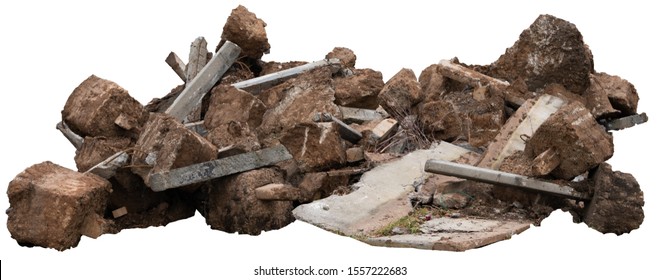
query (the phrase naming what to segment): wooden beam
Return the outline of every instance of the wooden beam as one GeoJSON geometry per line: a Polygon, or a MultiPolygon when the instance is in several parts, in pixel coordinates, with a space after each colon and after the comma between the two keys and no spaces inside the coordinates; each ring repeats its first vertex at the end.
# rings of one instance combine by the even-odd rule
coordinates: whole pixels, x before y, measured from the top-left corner
{"type": "Polygon", "coordinates": [[[534,179],[526,176],[498,171],[490,169],[477,167],[469,165],[440,160],[428,160],[425,165],[425,171],[428,172],[488,183],[514,187],[551,194],[574,199],[589,200],[591,197],[586,194],[578,192],[571,187],[563,186],[549,182],[534,179]]]}
{"type": "Polygon", "coordinates": [[[161,191],[201,182],[242,172],[272,165],[281,161],[292,159],[293,157],[283,145],[278,145],[273,147],[211,161],[191,165],[184,167],[158,173],[151,174],[147,183],[153,191],[161,191]]]}
{"type": "Polygon", "coordinates": [[[170,52],[165,61],[177,75],[182,81],[186,82],[186,72],[185,74],[186,65],[174,52],[170,52]]]}
{"type": "Polygon", "coordinates": [[[83,138],[72,131],[64,121],[60,121],[62,122],[57,123],[56,128],[61,131],[61,132],[74,147],[78,150],[81,148],[84,140],[83,138]]]}
{"type": "Polygon", "coordinates": [[[235,87],[253,93],[258,92],[262,89],[267,88],[274,84],[296,76],[306,71],[321,67],[328,66],[335,67],[338,72],[341,66],[340,60],[336,58],[331,59],[326,59],[310,63],[296,67],[280,71],[251,79],[232,84],[235,87]]]}
{"type": "Polygon", "coordinates": [[[241,48],[230,41],[226,41],[215,56],[209,61],[192,81],[186,85],[186,88],[178,96],[169,108],[164,112],[182,122],[195,108],[201,101],[204,96],[215,84],[236,60],[241,52],[241,48]]]}
{"type": "Polygon", "coordinates": [[[207,55],[208,51],[207,46],[207,42],[204,37],[198,37],[191,43],[188,63],[186,67],[186,83],[190,82],[194,79],[207,63],[207,55]]]}

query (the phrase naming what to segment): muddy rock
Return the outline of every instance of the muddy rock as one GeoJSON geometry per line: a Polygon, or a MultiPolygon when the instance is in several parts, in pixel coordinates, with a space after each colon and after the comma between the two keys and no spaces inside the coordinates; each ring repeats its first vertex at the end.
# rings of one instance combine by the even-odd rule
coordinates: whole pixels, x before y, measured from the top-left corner
{"type": "Polygon", "coordinates": [[[7,192],[11,209],[8,214],[7,225],[12,237],[20,244],[27,245],[33,245],[63,250],[77,246],[82,234],[86,234],[90,228],[95,230],[93,238],[104,232],[102,221],[103,214],[111,189],[110,183],[101,177],[91,174],[79,173],[49,162],[44,162],[32,166],[17,175],[9,184],[7,192]]]}
{"type": "Polygon", "coordinates": [[[582,95],[589,86],[589,74],[593,72],[593,60],[588,47],[584,44],[582,36],[574,24],[550,15],[540,15],[530,27],[522,32],[517,42],[511,47],[496,61],[491,66],[491,76],[512,82],[520,76],[524,79],[529,91],[535,91],[550,83],[557,83],[562,85],[571,92],[582,95]]]}
{"type": "Polygon", "coordinates": [[[581,102],[572,102],[562,107],[548,118],[537,130],[525,146],[526,153],[531,153],[535,157],[552,147],[558,154],[561,162],[551,173],[554,177],[569,180],[599,165],[613,155],[613,138],[602,126],[597,123],[586,107],[581,102]]]}
{"type": "Polygon", "coordinates": [[[316,200],[324,198],[336,193],[340,189],[348,186],[349,182],[350,176],[346,175],[331,176],[325,172],[316,172],[314,173],[306,173],[298,185],[298,188],[301,190],[302,196],[300,200],[303,203],[307,203],[316,200]]]}
{"type": "Polygon", "coordinates": [[[346,153],[344,145],[340,137],[335,123],[308,123],[296,125],[294,128],[286,130],[280,140],[280,141],[289,151],[293,156],[302,172],[317,171],[327,170],[331,168],[338,167],[346,163],[346,153]]]}
{"type": "Polygon", "coordinates": [[[81,148],[77,150],[74,158],[78,171],[84,172],[90,169],[99,163],[105,160],[111,156],[130,147],[132,143],[131,139],[127,138],[117,138],[95,137],[86,137],[81,148]]]}
{"type": "Polygon", "coordinates": [[[334,80],[335,84],[335,103],[342,106],[372,109],[376,109],[378,106],[378,95],[384,86],[382,74],[380,72],[369,69],[356,69],[353,75],[346,77],[339,77],[334,80]]]}
{"type": "Polygon", "coordinates": [[[258,235],[263,231],[278,229],[283,227],[294,221],[292,214],[293,205],[291,201],[264,201],[257,198],[254,190],[270,183],[285,183],[281,173],[275,169],[265,168],[229,176],[215,180],[209,183],[202,190],[206,198],[200,211],[204,216],[208,225],[213,229],[219,230],[231,233],[236,232],[243,234],[258,235]]]}
{"type": "Polygon", "coordinates": [[[637,113],[637,106],[639,99],[639,97],[634,86],[628,81],[617,76],[609,75],[605,73],[596,73],[592,75],[592,83],[590,88],[591,92],[604,92],[609,100],[613,108],[620,111],[625,116],[635,114],[637,113]]]}
{"type": "Polygon", "coordinates": [[[419,77],[419,81],[421,88],[423,96],[428,99],[437,100],[442,94],[445,90],[445,83],[446,77],[442,76],[439,70],[437,64],[432,64],[426,68],[422,71],[419,77]]]}
{"type": "Polygon", "coordinates": [[[590,227],[604,233],[613,233],[620,235],[624,233],[628,233],[637,228],[642,224],[644,217],[644,197],[639,185],[634,177],[630,174],[617,171],[613,172],[609,164],[603,162],[594,174],[595,193],[584,217],[584,222],[590,227]]]}
{"type": "Polygon", "coordinates": [[[84,81],[72,92],[67,101],[62,112],[62,118],[75,133],[83,137],[89,136],[120,137],[127,137],[136,136],[135,131],[147,120],[147,115],[142,105],[130,96],[127,91],[115,83],[107,80],[101,79],[93,74],[84,81]],[[123,120],[122,123],[131,123],[133,127],[123,128],[116,123],[118,119],[123,120]]]}
{"type": "Polygon", "coordinates": [[[335,47],[332,51],[325,56],[325,59],[330,59],[335,58],[339,59],[343,67],[348,68],[353,68],[355,67],[356,59],[357,58],[353,51],[347,48],[341,47],[335,47]]]}
{"type": "Polygon", "coordinates": [[[241,56],[246,56],[250,58],[257,59],[261,58],[264,53],[269,53],[270,47],[265,29],[266,23],[262,20],[257,18],[255,14],[249,11],[244,6],[240,5],[233,10],[227,20],[223,30],[220,43],[216,49],[216,53],[225,41],[230,41],[241,47],[242,51],[241,56]]]}
{"type": "Polygon", "coordinates": [[[265,105],[257,98],[253,95],[245,91],[236,88],[232,86],[219,86],[212,89],[209,108],[205,116],[204,123],[205,127],[210,130],[233,121],[243,123],[247,123],[252,130],[261,125],[263,115],[266,110],[265,105]]]}
{"type": "MultiPolygon", "coordinates": [[[[230,147],[234,150],[233,154],[237,153],[241,153],[259,150],[261,147],[260,143],[257,137],[250,129],[248,124],[234,121],[230,121],[229,123],[221,125],[209,131],[206,137],[212,144],[219,148],[223,148],[230,147]]],[[[229,156],[231,154],[225,154],[225,156],[229,156]]]]}
{"type": "Polygon", "coordinates": [[[264,103],[268,109],[264,115],[262,123],[257,134],[260,139],[266,138],[271,134],[276,134],[284,130],[290,129],[299,124],[312,123],[312,119],[315,114],[319,112],[325,112],[335,116],[339,116],[340,112],[336,104],[334,104],[334,91],[333,87],[332,74],[330,70],[321,68],[310,71],[298,76],[268,90],[263,94],[277,96],[276,100],[264,101],[264,103]]]}
{"type": "Polygon", "coordinates": [[[186,128],[180,123],[172,117],[159,113],[152,113],[141,134],[135,145],[135,152],[132,158],[132,171],[142,177],[148,186],[150,183],[150,175],[154,173],[164,172],[169,170],[215,159],[217,155],[217,148],[210,142],[196,133],[186,128]]]}
{"type": "Polygon", "coordinates": [[[411,69],[403,68],[388,81],[378,95],[379,103],[390,115],[397,116],[410,112],[412,107],[423,100],[421,87],[414,73],[411,69]]]}
{"type": "Polygon", "coordinates": [[[436,193],[433,198],[433,205],[439,206],[445,209],[460,209],[464,208],[469,204],[470,198],[468,195],[459,193],[436,193]]]}
{"type": "Polygon", "coordinates": [[[591,114],[598,120],[605,119],[614,118],[621,115],[621,111],[614,109],[609,99],[608,92],[599,81],[601,79],[595,74],[590,74],[590,86],[584,94],[585,98],[585,103],[586,107],[590,110],[591,114]]]}
{"type": "Polygon", "coordinates": [[[420,105],[418,111],[419,119],[426,134],[430,136],[432,139],[448,141],[452,141],[461,135],[462,135],[461,117],[450,102],[442,100],[425,102],[420,105]]]}

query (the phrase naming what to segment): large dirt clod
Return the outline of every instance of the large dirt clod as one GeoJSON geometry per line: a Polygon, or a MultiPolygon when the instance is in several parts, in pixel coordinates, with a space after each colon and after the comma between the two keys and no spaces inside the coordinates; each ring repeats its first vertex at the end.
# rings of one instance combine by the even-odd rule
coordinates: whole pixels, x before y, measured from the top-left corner
{"type": "Polygon", "coordinates": [[[269,53],[270,49],[270,45],[265,31],[266,24],[262,19],[257,18],[255,14],[249,11],[244,6],[240,5],[232,11],[225,24],[221,38],[222,39],[215,51],[219,50],[222,45],[226,41],[230,41],[241,47],[242,51],[242,55],[255,59],[258,59],[262,57],[264,53],[269,53]]]}

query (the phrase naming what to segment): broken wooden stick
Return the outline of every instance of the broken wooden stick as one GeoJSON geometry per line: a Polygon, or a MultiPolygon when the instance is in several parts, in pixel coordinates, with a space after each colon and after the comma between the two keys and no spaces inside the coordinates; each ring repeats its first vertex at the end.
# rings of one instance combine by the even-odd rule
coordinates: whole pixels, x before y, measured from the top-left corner
{"type": "Polygon", "coordinates": [[[186,72],[185,74],[186,65],[174,52],[170,52],[165,61],[172,69],[183,82],[186,82],[186,72]]]}
{"type": "Polygon", "coordinates": [[[328,113],[316,113],[313,119],[314,122],[328,122],[332,121],[336,123],[339,127],[339,133],[342,138],[354,144],[358,143],[362,138],[362,134],[358,131],[354,129],[342,121],[328,113]]]}
{"type": "Polygon", "coordinates": [[[184,167],[158,173],[151,174],[147,183],[153,191],[162,191],[205,181],[267,166],[272,165],[281,161],[292,159],[293,157],[283,145],[276,146],[256,151],[191,165],[184,167]]]}
{"type": "Polygon", "coordinates": [[[339,59],[335,58],[330,59],[326,59],[310,63],[296,67],[280,71],[266,75],[247,80],[232,84],[235,87],[253,93],[258,92],[262,89],[267,88],[274,84],[296,76],[306,71],[321,67],[328,66],[336,67],[338,71],[341,64],[339,59]]]}
{"type": "Polygon", "coordinates": [[[205,38],[200,36],[195,39],[191,44],[190,48],[188,64],[186,66],[186,82],[188,83],[192,81],[201,71],[207,62],[207,52],[208,54],[207,43],[205,38]]]}
{"type": "Polygon", "coordinates": [[[463,164],[440,160],[428,160],[425,165],[425,171],[429,172],[487,183],[516,187],[534,191],[542,192],[560,196],[574,199],[587,200],[591,198],[589,195],[577,191],[570,187],[564,186],[549,182],[539,180],[516,174],[504,172],[463,164]]]}
{"type": "Polygon", "coordinates": [[[74,147],[78,150],[81,148],[84,140],[83,138],[72,131],[64,121],[60,121],[62,122],[57,123],[56,128],[61,131],[61,132],[74,147]]]}
{"type": "Polygon", "coordinates": [[[215,55],[198,74],[185,88],[172,104],[165,112],[180,121],[182,121],[200,104],[203,97],[215,84],[236,60],[241,52],[241,48],[237,45],[227,40],[215,55]]]}
{"type": "Polygon", "coordinates": [[[468,85],[476,88],[487,87],[497,92],[503,93],[505,101],[518,107],[522,105],[525,100],[507,93],[506,89],[510,84],[506,81],[491,77],[478,72],[458,64],[452,62],[448,60],[441,60],[438,64],[441,75],[451,79],[468,85]]]}

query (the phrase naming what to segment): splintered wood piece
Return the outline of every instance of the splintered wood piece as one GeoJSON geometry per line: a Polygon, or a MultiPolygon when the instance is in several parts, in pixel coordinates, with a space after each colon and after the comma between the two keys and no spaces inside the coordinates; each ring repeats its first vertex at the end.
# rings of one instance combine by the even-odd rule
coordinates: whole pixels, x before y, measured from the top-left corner
{"type": "Polygon", "coordinates": [[[203,97],[215,84],[236,60],[241,52],[241,48],[228,40],[207,64],[203,68],[193,80],[187,84],[185,88],[178,96],[169,108],[164,112],[182,121],[200,104],[203,97]]]}
{"type": "Polygon", "coordinates": [[[186,83],[191,82],[201,71],[207,62],[207,54],[208,52],[206,39],[202,36],[198,37],[191,43],[189,57],[189,61],[186,67],[186,83]]]}
{"type": "Polygon", "coordinates": [[[186,65],[174,52],[170,52],[165,61],[172,69],[182,81],[186,82],[186,72],[185,74],[186,65]]]}
{"type": "Polygon", "coordinates": [[[252,93],[257,92],[264,88],[270,87],[271,85],[296,76],[306,71],[321,67],[328,66],[336,67],[337,71],[340,67],[340,60],[336,58],[326,59],[310,63],[296,67],[280,71],[251,79],[232,84],[235,87],[252,93]]]}
{"type": "Polygon", "coordinates": [[[161,191],[201,182],[267,166],[272,165],[281,161],[292,159],[293,157],[283,145],[278,145],[273,147],[247,153],[231,156],[216,160],[209,161],[167,171],[151,174],[149,180],[151,189],[155,191],[161,191]]]}
{"type": "Polygon", "coordinates": [[[509,186],[535,191],[547,193],[574,199],[590,200],[590,196],[586,194],[578,192],[571,187],[563,186],[554,183],[538,180],[525,176],[484,168],[463,164],[440,160],[428,160],[425,165],[425,171],[429,172],[487,183],[509,186]]]}
{"type": "Polygon", "coordinates": [[[64,121],[60,121],[62,122],[57,123],[56,127],[78,151],[81,148],[84,140],[83,138],[72,131],[64,121]]]}

